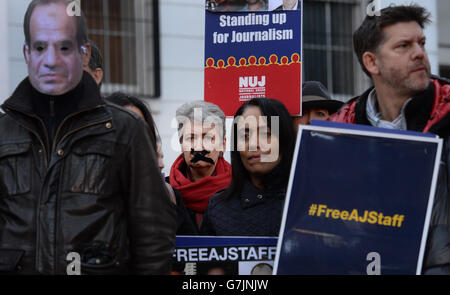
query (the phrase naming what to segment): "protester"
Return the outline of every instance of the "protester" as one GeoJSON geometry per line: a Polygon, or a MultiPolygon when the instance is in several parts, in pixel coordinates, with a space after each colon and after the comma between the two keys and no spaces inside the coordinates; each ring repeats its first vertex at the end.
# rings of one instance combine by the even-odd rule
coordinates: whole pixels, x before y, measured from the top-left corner
{"type": "MultiPolygon", "coordinates": [[[[123,107],[135,113],[140,117],[148,124],[151,138],[155,140],[154,148],[158,158],[158,166],[161,172],[164,167],[163,155],[160,137],[157,130],[156,125],[148,108],[139,98],[119,92],[115,92],[105,99],[108,101],[123,107]]],[[[169,194],[170,200],[176,205],[177,215],[177,228],[176,235],[195,235],[197,232],[196,228],[192,221],[188,212],[184,205],[180,192],[172,187],[169,183],[165,182],[169,194]]]]}
{"type": "Polygon", "coordinates": [[[91,51],[91,55],[89,61],[90,62],[84,62],[83,65],[83,69],[89,73],[93,77],[97,84],[101,87],[104,75],[104,71],[103,58],[99,49],[95,43],[91,40],[88,40],[89,46],[91,51]]]}
{"type": "Polygon", "coordinates": [[[429,14],[424,8],[414,5],[409,6],[392,6],[381,10],[381,16],[367,16],[362,24],[353,35],[354,49],[360,63],[364,71],[372,80],[374,85],[361,95],[351,100],[329,119],[332,121],[368,125],[384,128],[403,130],[410,130],[434,133],[445,140],[439,173],[438,186],[436,191],[422,272],[426,274],[450,273],[450,237],[449,233],[450,205],[449,199],[450,153],[450,105],[449,101],[450,91],[449,82],[436,77],[430,78],[430,66],[425,46],[426,37],[423,32],[424,25],[430,22],[429,14]]]}
{"type": "Polygon", "coordinates": [[[232,166],[232,179],[231,184],[228,188],[217,193],[211,198],[205,215],[201,233],[207,235],[230,236],[278,236],[280,228],[283,205],[286,193],[295,142],[295,134],[291,116],[283,104],[277,100],[264,98],[255,98],[242,105],[236,113],[233,121],[231,158],[232,166]]]}
{"type": "Polygon", "coordinates": [[[0,249],[1,271],[19,274],[67,274],[70,266],[67,254],[74,252],[80,255],[81,260],[74,261],[75,270],[84,274],[134,273],[139,274],[166,274],[170,272],[176,229],[175,211],[171,206],[163,180],[157,166],[156,157],[146,123],[119,107],[108,105],[101,99],[98,86],[89,74],[84,72],[82,65],[90,59],[87,40],[87,27],[84,15],[71,17],[66,13],[69,0],[34,0],[29,4],[24,21],[25,44],[23,51],[28,68],[28,77],[24,79],[2,107],[5,112],[0,118],[0,249]]]}
{"type": "Polygon", "coordinates": [[[343,102],[331,99],[331,98],[327,90],[323,84],[317,81],[308,81],[302,84],[302,116],[297,116],[293,117],[294,125],[297,132],[299,124],[305,125],[309,125],[311,122],[311,120],[327,120],[331,114],[335,113],[343,104],[343,102]]]}
{"type": "Polygon", "coordinates": [[[199,228],[202,222],[203,214],[208,204],[210,197],[218,191],[229,186],[231,179],[231,166],[223,157],[226,142],[225,133],[225,116],[223,112],[217,105],[202,101],[195,101],[184,104],[176,110],[176,116],[178,123],[178,129],[182,153],[175,161],[171,167],[169,179],[171,185],[181,193],[184,204],[190,212],[195,224],[199,228]]]}

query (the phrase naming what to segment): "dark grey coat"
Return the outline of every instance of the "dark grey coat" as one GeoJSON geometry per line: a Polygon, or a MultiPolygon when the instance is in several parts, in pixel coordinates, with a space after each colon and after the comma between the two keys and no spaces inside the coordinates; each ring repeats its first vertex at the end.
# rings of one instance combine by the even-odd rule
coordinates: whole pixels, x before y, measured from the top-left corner
{"type": "Polygon", "coordinates": [[[260,190],[253,186],[250,181],[247,180],[242,191],[239,195],[225,199],[226,190],[220,191],[211,197],[209,204],[202,223],[201,233],[206,235],[229,236],[278,236],[280,228],[284,202],[286,191],[286,187],[270,188],[266,190],[260,190]]]}

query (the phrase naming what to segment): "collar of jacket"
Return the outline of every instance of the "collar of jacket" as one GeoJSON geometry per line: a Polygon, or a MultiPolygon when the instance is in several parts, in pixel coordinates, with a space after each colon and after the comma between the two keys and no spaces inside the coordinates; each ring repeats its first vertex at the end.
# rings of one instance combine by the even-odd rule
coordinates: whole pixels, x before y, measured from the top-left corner
{"type": "MultiPolygon", "coordinates": [[[[448,132],[448,127],[450,124],[450,115],[448,112],[444,114],[441,112],[441,117],[438,123],[433,121],[432,127],[429,123],[435,116],[434,114],[444,109],[443,104],[448,105],[448,101],[445,101],[445,97],[441,93],[441,85],[439,80],[432,78],[430,84],[426,90],[413,97],[406,107],[405,110],[405,117],[407,121],[407,129],[417,131],[428,131],[441,136],[446,135],[442,133],[448,132]]],[[[372,91],[373,87],[371,87],[360,96],[352,99],[330,120],[335,121],[349,123],[353,123],[365,125],[371,125],[367,118],[366,107],[369,93],[372,91]]]]}
{"type": "Polygon", "coordinates": [[[261,204],[265,203],[269,200],[276,198],[283,200],[286,194],[286,186],[282,186],[278,185],[276,186],[272,186],[263,190],[258,189],[252,184],[250,180],[246,180],[244,184],[242,191],[240,194],[240,203],[242,208],[249,208],[261,204]]]}
{"type": "Polygon", "coordinates": [[[289,177],[290,169],[285,169],[279,164],[265,175],[263,179],[263,183],[265,188],[265,190],[278,190],[282,189],[286,190],[287,185],[289,180],[289,177]]]}
{"type": "MultiPolygon", "coordinates": [[[[105,108],[105,104],[100,95],[99,89],[94,79],[85,71],[81,81],[82,85],[81,89],[77,104],[67,117],[63,121],[58,128],[51,143],[50,139],[45,129],[45,123],[35,112],[31,96],[33,92],[33,88],[28,78],[24,79],[15,90],[13,94],[2,106],[4,111],[21,125],[34,134],[40,141],[46,152],[48,159],[58,143],[67,135],[83,129],[94,124],[110,121],[113,118],[111,112],[105,108]]],[[[110,127],[109,131],[113,130],[110,127]]]]}
{"type": "Polygon", "coordinates": [[[78,98],[81,97],[83,88],[83,83],[79,83],[75,88],[68,92],[62,95],[57,96],[44,94],[39,92],[32,88],[32,93],[33,113],[39,116],[40,118],[45,119],[52,117],[63,119],[71,113],[77,108],[78,102],[78,98]]]}
{"type": "MultiPolygon", "coordinates": [[[[277,166],[264,175],[262,179],[262,183],[264,187],[264,191],[277,191],[282,190],[286,191],[289,180],[290,174],[290,168],[283,167],[279,163],[277,166]]],[[[242,177],[246,180],[242,183],[241,187],[236,190],[237,192],[241,192],[244,190],[244,186],[249,185],[254,186],[251,181],[247,171],[242,177]]]]}
{"type": "MultiPolygon", "coordinates": [[[[8,109],[17,111],[29,115],[35,115],[34,112],[32,99],[33,87],[30,82],[28,76],[20,83],[13,93],[10,98],[8,98],[2,106],[2,107],[6,112],[8,109]]],[[[76,113],[83,110],[87,110],[104,104],[100,94],[99,88],[95,81],[88,73],[84,71],[81,82],[82,84],[82,90],[76,108],[71,113],[76,113]]],[[[78,88],[80,85],[77,85],[78,88]]]]}
{"type": "MultiPolygon", "coordinates": [[[[422,131],[425,127],[427,123],[432,109],[434,95],[434,86],[431,82],[427,89],[412,98],[405,108],[405,118],[407,122],[407,129],[415,131],[422,131]]],[[[373,87],[367,91],[356,101],[355,108],[355,120],[357,124],[371,125],[367,118],[366,108],[369,94],[373,88],[373,87]]]]}

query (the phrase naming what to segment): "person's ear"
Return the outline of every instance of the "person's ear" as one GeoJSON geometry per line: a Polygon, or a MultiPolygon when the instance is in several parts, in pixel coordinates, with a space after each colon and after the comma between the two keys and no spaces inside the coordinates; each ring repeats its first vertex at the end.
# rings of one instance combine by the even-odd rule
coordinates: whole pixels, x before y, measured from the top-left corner
{"type": "Polygon", "coordinates": [[[95,81],[96,79],[97,84],[100,84],[102,82],[104,74],[103,70],[101,68],[97,68],[97,70],[96,68],[94,72],[93,70],[93,74],[95,81]]]}
{"type": "Polygon", "coordinates": [[[91,55],[91,45],[88,43],[84,44],[83,44],[80,48],[83,60],[82,63],[83,67],[85,67],[89,65],[89,63],[91,55]]]}
{"type": "Polygon", "coordinates": [[[221,156],[223,156],[226,150],[226,144],[227,140],[225,136],[223,139],[223,141],[222,146],[223,144],[222,148],[223,148],[221,152],[221,156]]]}
{"type": "Polygon", "coordinates": [[[378,75],[380,71],[379,70],[377,58],[377,55],[374,53],[366,51],[362,56],[362,61],[364,66],[369,73],[373,75],[378,75]]]}
{"type": "Polygon", "coordinates": [[[29,45],[25,43],[23,47],[23,50],[24,58],[27,65],[29,62],[30,53],[30,49],[29,45]]]}

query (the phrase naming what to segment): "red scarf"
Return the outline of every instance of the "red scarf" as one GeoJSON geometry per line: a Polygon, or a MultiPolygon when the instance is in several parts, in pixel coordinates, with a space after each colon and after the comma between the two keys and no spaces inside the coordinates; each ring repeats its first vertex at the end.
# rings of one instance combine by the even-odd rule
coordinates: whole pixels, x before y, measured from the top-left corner
{"type": "Polygon", "coordinates": [[[171,186],[179,190],[183,198],[185,206],[191,210],[198,213],[204,213],[207,207],[210,197],[216,192],[229,186],[231,181],[231,165],[222,157],[219,158],[215,168],[215,175],[205,177],[199,181],[193,182],[180,171],[180,167],[185,161],[181,154],[173,164],[171,168],[169,177],[171,186]]]}

